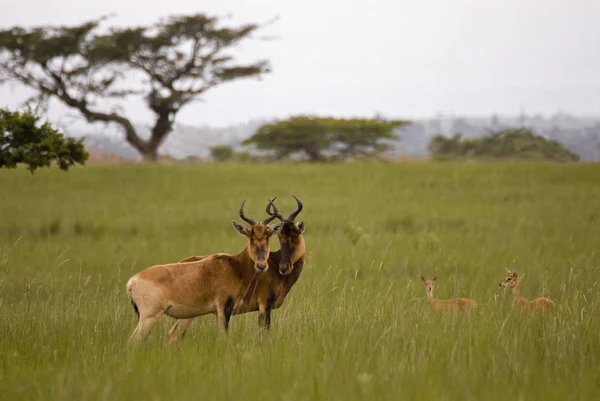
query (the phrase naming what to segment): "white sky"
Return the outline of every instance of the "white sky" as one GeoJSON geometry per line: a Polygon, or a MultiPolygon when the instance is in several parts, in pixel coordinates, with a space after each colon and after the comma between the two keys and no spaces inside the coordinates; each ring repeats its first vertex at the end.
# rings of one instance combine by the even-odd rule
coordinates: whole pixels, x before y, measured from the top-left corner
{"type": "MultiPolygon", "coordinates": [[[[528,113],[552,114],[561,111],[582,115],[600,115],[600,1],[592,0],[353,0],[307,0],[301,1],[251,0],[92,0],[77,2],[69,0],[1,0],[0,27],[5,28],[15,25],[74,24],[113,12],[117,15],[108,22],[117,25],[149,24],[166,15],[202,12],[233,16],[233,22],[264,22],[276,16],[281,18],[262,33],[278,36],[276,41],[246,43],[239,53],[245,56],[270,59],[274,71],[260,81],[246,80],[226,84],[207,93],[202,103],[193,103],[180,112],[177,121],[190,124],[229,125],[255,118],[285,117],[299,113],[344,116],[358,115],[371,116],[378,111],[387,117],[418,118],[432,116],[439,112],[464,115],[517,114],[522,108],[528,113]]],[[[16,107],[26,96],[22,89],[5,87],[0,90],[0,107],[16,107]]],[[[150,115],[140,102],[130,102],[125,109],[134,121],[145,121],[150,115]]],[[[64,114],[65,108],[51,107],[52,120],[64,114]]]]}

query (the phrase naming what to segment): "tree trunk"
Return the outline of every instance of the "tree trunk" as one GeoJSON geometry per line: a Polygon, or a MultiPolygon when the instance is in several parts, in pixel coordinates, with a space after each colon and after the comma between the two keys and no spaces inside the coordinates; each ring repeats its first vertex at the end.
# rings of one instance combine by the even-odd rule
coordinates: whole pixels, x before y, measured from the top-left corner
{"type": "Polygon", "coordinates": [[[317,147],[318,146],[308,146],[304,149],[307,156],[308,156],[310,161],[314,162],[318,162],[323,161],[323,157],[320,151],[317,147]]]}
{"type": "Polygon", "coordinates": [[[158,149],[171,129],[171,124],[165,124],[164,118],[160,116],[158,117],[150,139],[147,141],[140,137],[130,120],[115,113],[110,114],[92,111],[87,106],[86,102],[72,98],[65,93],[60,99],[69,106],[78,109],[90,123],[98,122],[113,123],[119,125],[122,129],[125,135],[125,140],[135,149],[140,153],[145,161],[155,163],[158,158],[158,149]]]}
{"type": "Polygon", "coordinates": [[[172,120],[170,120],[168,113],[163,113],[157,117],[155,124],[151,131],[151,137],[146,141],[142,139],[135,133],[135,140],[131,141],[129,140],[134,136],[129,133],[126,135],[126,139],[142,156],[144,161],[147,162],[154,163],[158,161],[158,150],[168,135],[172,130],[172,120]]]}
{"type": "Polygon", "coordinates": [[[158,161],[158,149],[147,149],[146,151],[142,152],[141,151],[143,159],[145,162],[154,163],[158,161]]]}
{"type": "Polygon", "coordinates": [[[158,150],[168,135],[172,131],[172,127],[177,110],[167,108],[163,109],[158,108],[154,109],[157,116],[154,127],[152,128],[150,140],[145,140],[139,136],[135,128],[129,119],[113,112],[109,114],[93,111],[88,108],[87,102],[73,98],[65,92],[58,97],[67,105],[80,111],[89,123],[97,122],[114,123],[120,126],[123,130],[127,142],[140,153],[145,161],[155,163],[158,159],[158,150]]]}

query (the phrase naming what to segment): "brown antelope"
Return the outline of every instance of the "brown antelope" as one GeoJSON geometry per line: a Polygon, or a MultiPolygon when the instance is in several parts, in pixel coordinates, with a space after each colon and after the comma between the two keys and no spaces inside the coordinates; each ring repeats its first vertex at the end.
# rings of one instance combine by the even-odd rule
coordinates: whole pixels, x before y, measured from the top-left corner
{"type": "Polygon", "coordinates": [[[433,276],[432,280],[427,280],[421,275],[421,279],[425,284],[427,291],[427,298],[429,303],[437,310],[451,310],[455,309],[464,310],[469,310],[477,308],[477,304],[474,300],[466,298],[458,298],[442,300],[436,299],[434,296],[434,283],[437,279],[437,276],[433,276]]]}
{"type": "Polygon", "coordinates": [[[535,299],[530,301],[526,299],[521,296],[520,291],[518,287],[519,281],[518,276],[516,271],[508,269],[506,269],[507,274],[503,281],[499,283],[499,287],[511,287],[513,292],[514,299],[523,309],[532,311],[539,310],[549,310],[555,308],[555,303],[548,298],[544,297],[539,297],[535,299]]]}
{"type": "MultiPolygon", "coordinates": [[[[234,255],[219,253],[207,256],[203,260],[187,263],[175,263],[148,267],[129,279],[126,286],[127,293],[138,316],[138,323],[132,336],[135,340],[140,341],[147,337],[158,320],[163,314],[178,319],[188,319],[212,313],[216,315],[220,331],[227,333],[231,315],[244,306],[249,299],[248,290],[259,282],[258,278],[268,270],[269,246],[270,237],[282,230],[283,224],[268,225],[277,216],[270,216],[258,222],[246,217],[243,211],[245,200],[239,210],[240,217],[249,224],[250,228],[233,221],[233,228],[240,234],[250,239],[242,251],[234,255]]],[[[172,329],[169,333],[169,340],[174,334],[172,329]]],[[[266,305],[258,305],[262,310],[266,309],[266,305]]]]}
{"type": "MultiPolygon", "coordinates": [[[[303,204],[296,196],[292,195],[297,203],[297,209],[286,218],[280,214],[274,204],[275,198],[269,201],[266,211],[272,217],[276,217],[284,223],[278,234],[280,245],[280,250],[270,253],[268,260],[269,268],[265,274],[260,277],[260,282],[252,293],[253,299],[233,314],[237,314],[259,311],[259,328],[265,328],[270,329],[271,317],[271,311],[280,307],[293,286],[301,275],[305,259],[305,243],[302,235],[305,229],[304,221],[294,222],[297,216],[303,208],[303,204]]],[[[169,333],[170,341],[176,341],[179,337],[184,335],[192,320],[193,319],[182,319],[177,321],[169,333]]],[[[208,256],[191,256],[180,261],[180,263],[194,262],[205,258],[208,256]]]]}

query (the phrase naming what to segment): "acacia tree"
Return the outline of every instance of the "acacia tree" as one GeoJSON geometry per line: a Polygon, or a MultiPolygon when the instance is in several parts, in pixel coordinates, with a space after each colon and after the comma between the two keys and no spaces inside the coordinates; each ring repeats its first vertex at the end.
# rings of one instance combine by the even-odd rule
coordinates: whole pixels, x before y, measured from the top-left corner
{"type": "Polygon", "coordinates": [[[89,156],[85,149],[81,139],[66,138],[47,121],[40,125],[40,117],[30,109],[23,112],[0,109],[0,168],[14,168],[20,163],[25,164],[32,174],[37,168],[50,166],[52,162],[56,163],[61,170],[66,171],[76,163],[84,165],[89,156]]]}
{"type": "Polygon", "coordinates": [[[409,121],[376,119],[356,119],[349,119],[341,120],[334,126],[332,140],[336,146],[336,157],[342,159],[353,157],[369,157],[378,156],[391,148],[390,141],[396,141],[401,138],[393,131],[398,127],[409,124],[409,121]]]}
{"type": "Polygon", "coordinates": [[[301,115],[292,117],[290,119],[279,121],[259,127],[255,134],[241,143],[244,145],[255,145],[257,149],[262,150],[273,151],[273,158],[276,160],[282,160],[297,152],[304,152],[311,161],[321,161],[325,159],[324,153],[330,146],[330,142],[327,136],[327,128],[331,120],[322,118],[301,115]]]}
{"type": "Polygon", "coordinates": [[[197,99],[207,91],[226,82],[242,78],[259,77],[270,70],[266,60],[237,65],[229,51],[261,27],[256,24],[223,27],[217,17],[198,14],[190,16],[172,16],[153,25],[133,28],[112,28],[108,33],[100,34],[99,28],[105,17],[75,26],[44,26],[27,29],[18,27],[0,31],[0,83],[17,82],[37,91],[34,99],[44,104],[51,98],[57,99],[69,107],[75,109],[89,122],[99,122],[115,124],[121,128],[128,143],[150,161],[156,160],[159,148],[171,131],[177,114],[184,106],[197,99]],[[142,138],[130,120],[117,108],[100,107],[99,101],[121,99],[134,95],[141,96],[156,116],[149,139],[142,138]]]}
{"type": "Polygon", "coordinates": [[[254,135],[244,141],[243,145],[253,145],[260,150],[271,151],[276,160],[281,160],[297,153],[303,153],[311,161],[340,160],[352,157],[376,157],[390,148],[390,141],[397,141],[400,137],[393,131],[397,128],[411,122],[400,120],[368,119],[341,119],[325,117],[314,117],[301,115],[261,126],[254,135]]]}

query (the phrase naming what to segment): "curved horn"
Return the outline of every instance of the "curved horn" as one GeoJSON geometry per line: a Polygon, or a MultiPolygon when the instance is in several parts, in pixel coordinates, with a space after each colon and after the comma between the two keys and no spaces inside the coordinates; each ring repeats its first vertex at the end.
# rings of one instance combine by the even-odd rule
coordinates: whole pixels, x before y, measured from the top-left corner
{"type": "Polygon", "coordinates": [[[276,207],[273,202],[276,198],[274,196],[273,200],[269,200],[269,202],[266,208],[266,211],[270,216],[266,218],[261,222],[265,225],[266,225],[276,218],[278,218],[283,221],[282,217],[279,213],[277,208],[276,207]],[[273,212],[270,211],[271,208],[273,208],[273,212]]]}
{"type": "Polygon", "coordinates": [[[269,201],[269,203],[266,208],[266,212],[271,216],[274,216],[278,218],[279,220],[284,221],[285,219],[283,215],[281,215],[277,209],[274,204],[276,197],[273,198],[273,199],[269,201]],[[273,207],[274,211],[271,210],[273,207]]]}
{"type": "Polygon", "coordinates": [[[298,207],[296,211],[289,215],[288,220],[293,222],[296,217],[301,211],[303,207],[303,205],[301,201],[296,196],[292,194],[298,205],[298,207]]]}
{"type": "Polygon", "coordinates": [[[239,213],[240,218],[245,221],[251,225],[252,225],[256,224],[257,223],[253,220],[244,216],[243,208],[245,203],[245,199],[244,199],[241,205],[239,213]]]}

